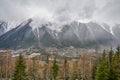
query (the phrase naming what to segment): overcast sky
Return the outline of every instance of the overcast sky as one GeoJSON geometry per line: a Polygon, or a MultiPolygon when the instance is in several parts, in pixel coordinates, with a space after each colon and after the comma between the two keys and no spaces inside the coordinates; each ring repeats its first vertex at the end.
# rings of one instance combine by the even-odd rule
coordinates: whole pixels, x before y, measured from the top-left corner
{"type": "Polygon", "coordinates": [[[90,20],[99,22],[114,23],[120,23],[120,0],[0,0],[0,19],[5,20],[12,21],[21,20],[25,20],[29,18],[38,17],[42,19],[48,20],[51,21],[57,21],[61,22],[75,20],[85,21],[89,21],[90,20]]]}

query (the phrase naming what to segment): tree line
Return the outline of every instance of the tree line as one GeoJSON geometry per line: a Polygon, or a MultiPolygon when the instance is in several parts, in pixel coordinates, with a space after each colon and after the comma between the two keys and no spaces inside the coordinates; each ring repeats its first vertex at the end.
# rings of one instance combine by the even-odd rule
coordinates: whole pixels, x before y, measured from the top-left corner
{"type": "Polygon", "coordinates": [[[98,65],[97,68],[95,76],[94,74],[95,78],[94,80],[120,80],[120,47],[118,47],[117,46],[116,51],[113,51],[112,47],[111,50],[108,52],[107,52],[104,50],[102,55],[99,59],[98,65]]]}
{"type": "Polygon", "coordinates": [[[99,53],[97,50],[96,52],[91,54],[86,51],[83,52],[83,54],[81,54],[79,59],[69,59],[65,57],[64,59],[59,60],[53,55],[47,56],[46,60],[44,61],[41,60],[40,55],[38,58],[38,56],[31,59],[32,58],[25,58],[25,56],[21,54],[19,54],[19,57],[13,58],[12,57],[8,58],[3,58],[3,56],[0,56],[0,80],[120,80],[120,47],[117,47],[116,50],[113,50],[112,48],[109,50],[104,50],[103,53],[99,53]],[[5,60],[6,59],[8,60],[5,60]]]}

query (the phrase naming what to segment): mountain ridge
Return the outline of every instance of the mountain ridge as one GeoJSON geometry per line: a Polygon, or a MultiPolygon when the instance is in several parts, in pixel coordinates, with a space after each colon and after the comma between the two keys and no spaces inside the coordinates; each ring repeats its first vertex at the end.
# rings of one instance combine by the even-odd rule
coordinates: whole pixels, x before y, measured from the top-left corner
{"type": "MultiPolygon", "coordinates": [[[[111,30],[113,30],[113,34],[111,33],[109,29],[104,26],[105,28],[102,26],[94,22],[84,23],[79,22],[75,21],[72,22],[68,24],[61,25],[59,26],[53,23],[49,23],[38,25],[38,27],[33,28],[31,25],[31,23],[34,21],[31,19],[27,19],[29,20],[25,21],[16,27],[7,32],[3,33],[0,37],[0,48],[24,48],[22,47],[28,48],[32,46],[40,46],[53,47],[51,46],[58,47],[67,47],[72,46],[77,47],[84,48],[88,47],[89,48],[93,47],[98,44],[104,46],[114,46],[120,43],[120,39],[119,35],[120,29],[118,25],[111,30]],[[54,29],[49,28],[52,27],[59,27],[59,31],[54,29]]],[[[108,24],[107,27],[109,27],[108,24]]]]}

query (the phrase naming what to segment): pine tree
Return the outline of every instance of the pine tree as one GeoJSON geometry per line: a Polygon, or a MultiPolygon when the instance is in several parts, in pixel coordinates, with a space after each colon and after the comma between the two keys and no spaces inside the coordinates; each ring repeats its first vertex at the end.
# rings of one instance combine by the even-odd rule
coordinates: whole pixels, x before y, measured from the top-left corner
{"type": "Polygon", "coordinates": [[[97,70],[95,80],[108,80],[108,75],[109,77],[108,71],[109,73],[107,62],[105,50],[104,51],[102,57],[101,59],[100,57],[100,59],[97,70]]]}
{"type": "MultiPolygon", "coordinates": [[[[120,47],[118,46],[116,50],[117,50],[115,54],[114,59],[113,66],[115,74],[117,78],[117,80],[120,80],[120,47]]],[[[115,79],[114,78],[114,80],[115,80],[115,79]]]]}
{"type": "Polygon", "coordinates": [[[95,80],[95,77],[98,64],[99,60],[98,49],[98,44],[95,49],[95,59],[92,60],[92,80],[95,80]]]}
{"type": "Polygon", "coordinates": [[[109,65],[109,79],[107,80],[116,80],[115,72],[113,70],[113,57],[114,51],[113,53],[112,47],[109,53],[108,59],[109,65]]]}
{"type": "Polygon", "coordinates": [[[57,64],[56,59],[55,59],[53,63],[52,72],[53,80],[57,80],[58,72],[59,68],[57,64]]]}
{"type": "Polygon", "coordinates": [[[96,73],[97,67],[97,63],[98,65],[97,61],[95,61],[93,62],[92,71],[92,80],[95,80],[96,73]]]}
{"type": "Polygon", "coordinates": [[[68,66],[68,61],[66,57],[64,59],[64,70],[63,68],[64,72],[63,74],[64,76],[64,80],[68,80],[69,76],[68,75],[68,68],[67,70],[68,66]]]}
{"type": "Polygon", "coordinates": [[[24,59],[25,58],[21,55],[23,54],[20,54],[17,60],[14,73],[13,74],[13,79],[11,80],[28,80],[27,77],[26,72],[25,71],[26,67],[24,59]]]}

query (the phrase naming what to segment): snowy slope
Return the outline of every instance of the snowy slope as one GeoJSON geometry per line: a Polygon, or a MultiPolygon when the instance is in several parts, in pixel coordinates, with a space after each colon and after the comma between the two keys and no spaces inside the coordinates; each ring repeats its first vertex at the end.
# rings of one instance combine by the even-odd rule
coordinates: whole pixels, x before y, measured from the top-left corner
{"type": "Polygon", "coordinates": [[[18,22],[10,22],[4,21],[0,21],[0,36],[14,28],[18,25],[18,22]]]}
{"type": "Polygon", "coordinates": [[[5,22],[4,24],[0,23],[1,36],[0,37],[0,48],[19,48],[35,46],[48,46],[46,47],[53,46],[63,47],[70,46],[81,47],[86,48],[86,47],[90,48],[95,46],[98,44],[102,46],[108,47],[110,46],[114,46],[118,44],[119,44],[120,40],[119,31],[120,33],[120,28],[117,26],[112,28],[106,24],[99,24],[95,22],[82,23],[82,22],[75,21],[68,23],[64,24],[60,24],[51,22],[46,22],[34,21],[34,19],[29,19],[25,21],[24,21],[20,24],[14,28],[8,30],[8,26],[5,22]]]}

